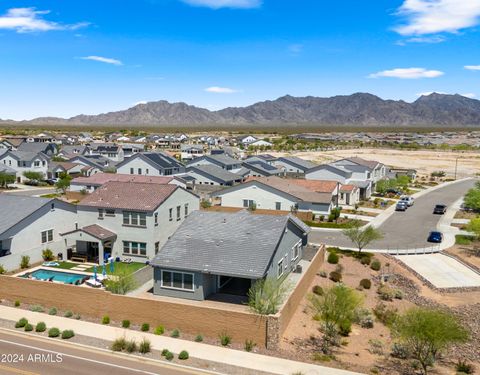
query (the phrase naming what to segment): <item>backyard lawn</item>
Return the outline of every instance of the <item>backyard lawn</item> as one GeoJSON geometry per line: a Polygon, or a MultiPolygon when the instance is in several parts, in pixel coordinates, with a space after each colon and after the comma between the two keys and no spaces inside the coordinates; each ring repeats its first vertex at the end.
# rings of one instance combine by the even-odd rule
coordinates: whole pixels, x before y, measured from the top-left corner
{"type": "MultiPolygon", "coordinates": [[[[133,273],[134,272],[146,266],[145,263],[136,262],[128,263],[118,262],[114,262],[114,270],[121,270],[126,269],[133,273]]],[[[58,266],[50,266],[48,267],[59,269],[71,269],[77,266],[82,265],[82,263],[76,263],[64,261],[60,261],[58,266]]],[[[91,273],[95,272],[93,266],[84,270],[86,272],[91,273]]],[[[97,266],[97,273],[102,273],[103,266],[97,266]]],[[[110,274],[110,265],[107,263],[106,268],[107,274],[110,274]]]]}

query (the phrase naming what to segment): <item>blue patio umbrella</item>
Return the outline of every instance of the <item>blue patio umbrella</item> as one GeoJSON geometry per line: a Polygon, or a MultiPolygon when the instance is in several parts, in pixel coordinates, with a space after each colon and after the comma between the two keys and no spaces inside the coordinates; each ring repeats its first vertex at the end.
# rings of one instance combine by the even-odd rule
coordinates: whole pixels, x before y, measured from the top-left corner
{"type": "Polygon", "coordinates": [[[94,280],[97,281],[97,267],[95,264],[93,268],[94,274],[94,280]]]}
{"type": "Polygon", "coordinates": [[[104,262],[102,269],[102,274],[105,279],[106,276],[106,266],[104,262]]]}
{"type": "Polygon", "coordinates": [[[110,262],[110,273],[113,274],[114,272],[114,263],[113,258],[110,262]]]}

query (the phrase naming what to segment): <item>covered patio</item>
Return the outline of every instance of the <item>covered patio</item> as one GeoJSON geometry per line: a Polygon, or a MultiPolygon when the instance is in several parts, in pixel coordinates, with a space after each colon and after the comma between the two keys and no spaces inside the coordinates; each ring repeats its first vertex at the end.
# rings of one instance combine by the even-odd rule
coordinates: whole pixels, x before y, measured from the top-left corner
{"type": "Polygon", "coordinates": [[[117,237],[116,234],[98,225],[94,224],[69,232],[61,234],[64,237],[67,248],[67,260],[79,262],[90,262],[99,264],[103,264],[112,254],[113,245],[117,237]]]}

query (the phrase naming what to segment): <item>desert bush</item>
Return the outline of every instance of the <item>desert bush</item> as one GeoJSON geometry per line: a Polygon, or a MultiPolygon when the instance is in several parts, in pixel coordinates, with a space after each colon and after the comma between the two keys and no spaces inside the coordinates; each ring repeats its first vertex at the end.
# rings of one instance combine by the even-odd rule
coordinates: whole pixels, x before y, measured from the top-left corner
{"type": "Polygon", "coordinates": [[[57,309],[54,307],[53,307],[49,309],[48,314],[51,315],[57,315],[57,309]]]}
{"type": "Polygon", "coordinates": [[[75,336],[74,331],[72,330],[64,330],[61,335],[61,338],[64,339],[69,339],[75,336]]]}
{"type": "Polygon", "coordinates": [[[0,265],[0,275],[5,274],[6,271],[3,265],[1,263],[0,265]]]}
{"type": "Polygon", "coordinates": [[[327,262],[331,264],[337,264],[339,261],[339,257],[337,253],[333,252],[329,252],[328,259],[327,257],[327,262]]]}
{"type": "Polygon", "coordinates": [[[379,271],[381,267],[381,262],[377,259],[373,259],[370,264],[370,268],[375,271],[379,271]]]}
{"type": "Polygon", "coordinates": [[[42,257],[44,261],[50,261],[54,260],[54,256],[52,250],[47,248],[42,251],[42,257]]]}
{"type": "Polygon", "coordinates": [[[369,279],[362,279],[359,284],[362,288],[366,289],[370,289],[371,287],[371,280],[369,279]]]}
{"type": "Polygon", "coordinates": [[[59,329],[54,327],[55,328],[50,328],[48,332],[48,337],[55,338],[60,336],[60,331],[59,329]]]}
{"type": "Polygon", "coordinates": [[[392,301],[395,296],[395,290],[394,290],[387,285],[385,284],[381,284],[377,290],[377,292],[381,300],[386,301],[392,301]]]}
{"type": "Polygon", "coordinates": [[[224,346],[229,346],[232,340],[231,336],[230,336],[225,332],[224,332],[219,335],[221,345],[224,346]]]}
{"type": "Polygon", "coordinates": [[[201,335],[197,335],[194,340],[196,342],[202,342],[203,340],[203,336],[201,335]]]}
{"type": "Polygon", "coordinates": [[[341,322],[338,327],[340,335],[347,337],[351,332],[351,330],[352,324],[350,320],[345,320],[341,322]]]}
{"type": "Polygon", "coordinates": [[[385,303],[381,302],[377,304],[373,310],[373,312],[376,318],[382,323],[387,326],[391,326],[395,321],[398,315],[398,310],[395,308],[389,308],[385,303]]]}
{"type": "Polygon", "coordinates": [[[133,339],[127,341],[125,347],[125,351],[129,353],[133,353],[137,351],[138,349],[136,341],[133,339]]]}
{"type": "Polygon", "coordinates": [[[122,328],[129,328],[130,326],[130,320],[122,320],[122,328]]]}
{"type": "Polygon", "coordinates": [[[150,327],[148,323],[143,323],[141,326],[141,331],[144,332],[148,332],[150,329],[150,327]]]}
{"type": "Polygon", "coordinates": [[[81,315],[80,314],[76,314],[74,317],[74,319],[79,320],[81,319],[81,315]]]}
{"type": "Polygon", "coordinates": [[[274,277],[268,277],[268,278],[256,281],[248,292],[248,307],[256,313],[262,315],[276,314],[283,301],[290,288],[290,284],[274,277]]]}
{"type": "Polygon", "coordinates": [[[340,282],[342,279],[342,274],[338,272],[334,271],[331,271],[329,275],[330,280],[334,281],[335,282],[340,282]]]}
{"type": "Polygon", "coordinates": [[[326,278],[327,276],[327,272],[323,270],[319,272],[318,275],[323,278],[326,278]]]}
{"type": "Polygon", "coordinates": [[[165,355],[165,359],[169,361],[173,360],[174,356],[172,352],[168,351],[165,355]]]}
{"type": "Polygon", "coordinates": [[[160,325],[155,328],[154,333],[156,335],[163,335],[165,330],[164,327],[165,326],[160,325]]]}
{"type": "Polygon", "coordinates": [[[65,312],[64,317],[65,317],[69,318],[73,316],[73,312],[68,310],[68,311],[65,312]]]}
{"type": "Polygon", "coordinates": [[[403,299],[403,293],[402,291],[397,289],[397,290],[394,291],[394,298],[397,299],[403,299]]]}
{"type": "Polygon", "coordinates": [[[184,350],[179,353],[178,358],[181,360],[187,360],[189,357],[189,353],[186,351],[184,350]]]}
{"type": "Polygon", "coordinates": [[[409,353],[408,348],[404,345],[400,343],[395,342],[392,346],[390,355],[395,358],[403,359],[407,359],[409,357],[409,353]]]}
{"type": "Polygon", "coordinates": [[[121,337],[116,339],[115,339],[112,344],[111,349],[114,351],[121,351],[125,349],[127,343],[125,337],[121,337]]]}
{"type": "Polygon", "coordinates": [[[43,312],[45,311],[43,307],[40,305],[33,305],[30,307],[30,311],[35,312],[43,312]]]}
{"type": "Polygon", "coordinates": [[[30,267],[30,257],[26,255],[25,255],[21,257],[20,267],[21,269],[25,269],[30,267]]]}
{"type": "Polygon", "coordinates": [[[20,301],[18,300],[17,300],[14,302],[14,306],[17,307],[21,306],[20,305],[20,301]]]}
{"type": "Polygon", "coordinates": [[[111,324],[110,323],[110,317],[107,315],[106,315],[102,317],[101,323],[105,325],[111,324]]]}
{"type": "Polygon", "coordinates": [[[19,319],[15,324],[15,328],[24,328],[27,323],[28,325],[28,320],[26,318],[23,318],[19,319]]]}
{"type": "Polygon", "coordinates": [[[178,329],[174,329],[171,334],[171,337],[176,338],[180,337],[180,331],[178,329]]]}
{"type": "Polygon", "coordinates": [[[315,285],[312,289],[312,292],[317,295],[321,295],[320,296],[324,294],[323,288],[319,285],[315,285]]]}
{"type": "Polygon", "coordinates": [[[472,364],[468,364],[466,361],[462,360],[458,360],[458,361],[455,366],[457,373],[464,374],[474,374],[475,372],[475,370],[472,364]]]}
{"type": "Polygon", "coordinates": [[[33,327],[34,328],[32,324],[28,323],[27,323],[24,328],[25,331],[30,332],[28,331],[33,331],[33,327]]]}
{"type": "Polygon", "coordinates": [[[46,324],[43,322],[38,322],[35,328],[35,331],[38,332],[42,332],[46,331],[46,324]]]}
{"type": "Polygon", "coordinates": [[[244,350],[248,352],[251,352],[254,348],[256,345],[256,343],[252,340],[245,340],[244,346],[244,350]]]}
{"type": "Polygon", "coordinates": [[[383,355],[383,342],[377,339],[370,339],[369,342],[369,349],[368,349],[370,353],[378,355],[383,355]]]}
{"type": "Polygon", "coordinates": [[[145,354],[150,352],[151,350],[151,344],[149,340],[145,338],[143,338],[139,345],[139,351],[141,354],[145,354]]]}
{"type": "Polygon", "coordinates": [[[365,256],[360,258],[360,263],[364,265],[370,265],[371,263],[371,257],[365,256]]]}

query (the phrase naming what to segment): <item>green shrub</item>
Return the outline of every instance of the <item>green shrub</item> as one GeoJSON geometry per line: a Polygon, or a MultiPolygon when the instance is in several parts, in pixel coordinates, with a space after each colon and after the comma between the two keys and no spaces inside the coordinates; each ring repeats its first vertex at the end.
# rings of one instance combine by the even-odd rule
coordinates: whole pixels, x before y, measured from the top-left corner
{"type": "Polygon", "coordinates": [[[377,292],[381,300],[386,301],[392,301],[395,296],[395,291],[387,285],[385,283],[378,288],[377,292]]]}
{"type": "Polygon", "coordinates": [[[375,271],[379,271],[381,267],[381,263],[378,259],[374,259],[371,261],[370,268],[375,271]]]}
{"type": "Polygon", "coordinates": [[[163,349],[161,353],[161,356],[166,356],[166,354],[170,351],[167,349],[163,349]]]}
{"type": "Polygon", "coordinates": [[[44,261],[50,261],[54,260],[54,256],[52,250],[47,248],[48,249],[43,250],[42,253],[42,257],[44,261]]]}
{"type": "Polygon", "coordinates": [[[342,279],[342,274],[338,272],[334,271],[331,271],[329,275],[330,280],[334,281],[335,282],[340,282],[342,279]]]}
{"type": "Polygon", "coordinates": [[[76,314],[74,317],[74,319],[79,320],[81,319],[81,315],[80,314],[76,314]]]}
{"type": "Polygon", "coordinates": [[[160,325],[155,328],[154,333],[156,335],[163,335],[165,330],[164,327],[165,326],[160,325]]]}
{"type": "Polygon", "coordinates": [[[128,320],[123,320],[122,323],[122,328],[129,328],[130,326],[130,321],[128,320]]]}
{"type": "Polygon", "coordinates": [[[149,340],[145,338],[143,338],[139,345],[139,351],[141,354],[145,354],[150,352],[151,350],[151,344],[149,340]]]}
{"type": "Polygon", "coordinates": [[[46,331],[46,324],[43,322],[38,322],[35,328],[35,331],[38,332],[42,332],[46,331]]]}
{"type": "Polygon", "coordinates": [[[410,355],[407,347],[404,345],[400,343],[393,343],[392,348],[391,346],[391,351],[390,355],[395,358],[403,359],[407,359],[409,356],[410,355]]]}
{"type": "Polygon", "coordinates": [[[21,257],[20,267],[21,269],[25,269],[30,267],[30,257],[26,255],[25,255],[21,257]]]}
{"type": "Polygon", "coordinates": [[[364,256],[360,258],[360,263],[364,265],[370,265],[371,263],[371,257],[365,256],[364,256]]]}
{"type": "Polygon", "coordinates": [[[462,235],[456,235],[455,238],[456,239],[455,243],[459,245],[469,245],[474,241],[474,237],[470,236],[462,235]]]}
{"type": "Polygon", "coordinates": [[[110,323],[110,319],[108,315],[106,315],[102,317],[102,319],[101,323],[105,325],[111,324],[110,323]]]}
{"type": "Polygon", "coordinates": [[[473,366],[473,365],[467,363],[466,361],[462,360],[458,360],[457,364],[455,366],[457,373],[466,374],[474,374],[475,370],[473,366]]]}
{"type": "Polygon", "coordinates": [[[397,299],[403,299],[403,293],[402,291],[397,289],[397,290],[394,291],[394,298],[397,299]]]}
{"type": "Polygon", "coordinates": [[[179,353],[178,358],[181,360],[187,360],[189,357],[189,353],[186,351],[184,350],[179,353]]]}
{"type": "Polygon", "coordinates": [[[330,252],[327,259],[327,262],[331,264],[337,264],[339,262],[339,258],[338,254],[334,252],[330,252]]]}
{"type": "Polygon", "coordinates": [[[121,351],[125,349],[126,345],[126,341],[125,337],[122,337],[115,339],[112,344],[111,349],[114,351],[121,351]]]}
{"type": "Polygon", "coordinates": [[[150,329],[150,327],[148,323],[143,323],[141,326],[141,331],[144,332],[148,332],[150,329]]]}
{"type": "Polygon", "coordinates": [[[347,337],[351,332],[352,323],[348,320],[345,320],[339,324],[339,331],[340,335],[347,337]]]}
{"type": "Polygon", "coordinates": [[[172,352],[168,351],[165,355],[165,359],[169,361],[173,360],[174,356],[172,352]]]}
{"type": "Polygon", "coordinates": [[[33,331],[33,327],[34,328],[32,324],[28,323],[27,323],[24,328],[25,331],[30,332],[28,331],[33,331]]]}
{"type": "Polygon", "coordinates": [[[14,302],[14,306],[17,307],[21,306],[20,305],[20,301],[18,300],[17,300],[14,302]]]}
{"type": "Polygon", "coordinates": [[[196,342],[202,342],[203,340],[203,336],[201,335],[197,335],[194,340],[196,342]]]}
{"type": "Polygon", "coordinates": [[[359,284],[362,288],[366,289],[370,289],[371,287],[371,280],[369,279],[362,279],[359,284]]]}
{"type": "Polygon", "coordinates": [[[0,264],[0,275],[5,274],[6,271],[3,265],[0,264]]]}
{"type": "Polygon", "coordinates": [[[312,292],[317,295],[322,296],[324,293],[323,289],[320,285],[316,285],[312,288],[312,292]]]}
{"type": "Polygon", "coordinates": [[[377,339],[370,339],[369,342],[370,347],[368,350],[373,354],[379,355],[383,355],[383,342],[377,339]]]}
{"type": "Polygon", "coordinates": [[[30,307],[30,311],[35,312],[43,312],[45,311],[43,307],[40,305],[33,305],[30,307]]]}
{"type": "Polygon", "coordinates": [[[71,311],[66,311],[64,315],[64,317],[65,317],[69,318],[73,316],[73,312],[71,311]]]}
{"type": "Polygon", "coordinates": [[[382,323],[387,326],[392,326],[392,325],[395,321],[398,315],[398,310],[395,308],[388,308],[386,304],[382,302],[381,302],[377,304],[373,310],[373,312],[376,318],[382,323]]]}
{"type": "Polygon", "coordinates": [[[180,337],[180,333],[178,329],[174,329],[171,334],[171,337],[176,338],[180,337]]]}
{"type": "Polygon", "coordinates": [[[327,276],[327,272],[323,270],[319,272],[318,275],[323,278],[326,278],[327,276]]]}
{"type": "Polygon", "coordinates": [[[232,340],[231,336],[230,336],[225,332],[224,332],[220,334],[219,339],[220,337],[220,342],[222,346],[228,346],[230,345],[232,340]]]}
{"type": "Polygon", "coordinates": [[[54,328],[49,329],[48,333],[48,337],[56,338],[56,337],[60,336],[60,331],[59,329],[54,327],[54,328]]]}
{"type": "Polygon", "coordinates": [[[64,339],[69,339],[75,336],[74,331],[72,330],[64,330],[61,335],[61,338],[64,339]]]}
{"type": "Polygon", "coordinates": [[[125,351],[129,353],[133,353],[137,351],[138,349],[137,344],[134,339],[127,341],[125,347],[125,351]]]}
{"type": "Polygon", "coordinates": [[[254,348],[256,345],[256,343],[252,340],[246,340],[244,344],[244,350],[248,352],[251,352],[254,348]]]}
{"type": "Polygon", "coordinates": [[[27,323],[28,325],[28,320],[26,318],[23,318],[19,319],[15,324],[15,328],[24,328],[27,323]]]}
{"type": "Polygon", "coordinates": [[[51,307],[53,308],[50,308],[48,314],[51,315],[57,315],[57,309],[55,307],[51,307]]]}

